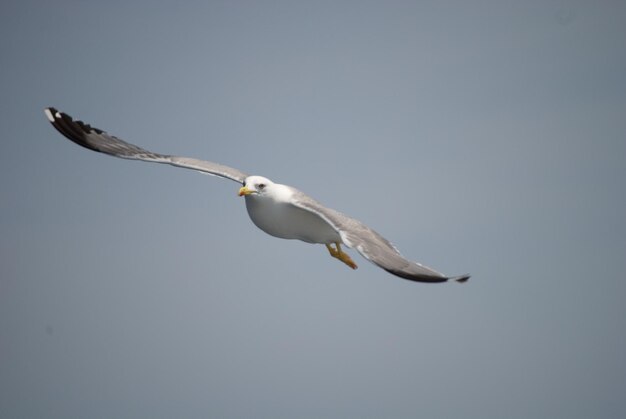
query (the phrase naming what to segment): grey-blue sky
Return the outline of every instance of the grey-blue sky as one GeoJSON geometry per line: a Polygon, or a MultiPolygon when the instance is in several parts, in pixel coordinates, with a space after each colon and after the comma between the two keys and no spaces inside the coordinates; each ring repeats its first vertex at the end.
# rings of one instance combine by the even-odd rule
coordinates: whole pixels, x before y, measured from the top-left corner
{"type": "Polygon", "coordinates": [[[328,2],[19,2],[0,5],[2,163],[0,237],[0,415],[8,417],[521,417],[622,417],[626,413],[625,296],[626,210],[623,182],[626,177],[626,10],[622,2],[328,2]],[[395,242],[404,254],[451,274],[469,271],[475,276],[466,286],[425,286],[393,278],[362,260],[356,273],[328,257],[324,248],[270,238],[251,226],[233,183],[187,171],[114,159],[86,151],[61,138],[48,124],[41,110],[51,105],[152,150],[214,160],[299,187],[325,203],[368,223],[395,242]]]}

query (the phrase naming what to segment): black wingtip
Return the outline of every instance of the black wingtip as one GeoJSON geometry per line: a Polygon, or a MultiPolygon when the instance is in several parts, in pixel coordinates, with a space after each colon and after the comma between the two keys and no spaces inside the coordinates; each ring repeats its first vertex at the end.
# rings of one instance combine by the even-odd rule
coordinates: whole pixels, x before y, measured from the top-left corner
{"type": "Polygon", "coordinates": [[[84,139],[85,135],[90,127],[86,126],[80,121],[74,121],[72,117],[59,111],[53,107],[48,107],[44,109],[45,115],[54,128],[64,136],[74,142],[84,147],[90,148],[84,139]]]}
{"type": "Polygon", "coordinates": [[[44,110],[46,117],[55,129],[68,139],[81,146],[96,151],[101,152],[101,150],[96,147],[88,140],[87,136],[91,134],[101,134],[103,131],[93,127],[79,120],[75,120],[69,115],[59,111],[53,107],[46,107],[44,110]]]}
{"type": "Polygon", "coordinates": [[[449,280],[455,281],[459,283],[463,283],[467,282],[471,275],[467,274],[465,275],[463,275],[449,278],[449,280]]]}

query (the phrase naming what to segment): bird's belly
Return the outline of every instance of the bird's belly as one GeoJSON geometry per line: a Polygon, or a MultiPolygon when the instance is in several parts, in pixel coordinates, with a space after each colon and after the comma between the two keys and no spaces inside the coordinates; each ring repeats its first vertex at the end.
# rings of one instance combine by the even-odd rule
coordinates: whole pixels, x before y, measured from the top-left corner
{"type": "Polygon", "coordinates": [[[246,205],[248,213],[251,219],[256,226],[268,234],[277,237],[285,239],[296,239],[311,243],[332,243],[341,241],[340,235],[327,223],[317,215],[285,203],[265,202],[254,197],[246,197],[246,205]]]}

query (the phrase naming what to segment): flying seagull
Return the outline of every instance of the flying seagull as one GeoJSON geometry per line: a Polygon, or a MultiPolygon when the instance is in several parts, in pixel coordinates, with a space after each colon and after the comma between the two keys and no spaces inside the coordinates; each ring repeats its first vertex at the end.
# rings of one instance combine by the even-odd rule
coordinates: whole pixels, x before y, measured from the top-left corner
{"type": "Polygon", "coordinates": [[[314,244],[324,244],[331,255],[353,269],[358,267],[351,258],[342,248],[342,244],[357,250],[366,259],[392,274],[405,279],[418,282],[435,283],[450,281],[465,282],[471,275],[448,277],[437,271],[418,263],[405,259],[389,241],[364,224],[337,211],[326,207],[302,192],[292,187],[276,183],[262,176],[252,176],[233,168],[212,162],[151,152],[122,140],[50,107],[45,109],[45,114],[53,126],[64,136],[75,143],[88,149],[121,158],[165,164],[195,170],[240,183],[239,196],[244,196],[248,214],[254,224],[269,235],[285,239],[295,239],[314,244]]]}

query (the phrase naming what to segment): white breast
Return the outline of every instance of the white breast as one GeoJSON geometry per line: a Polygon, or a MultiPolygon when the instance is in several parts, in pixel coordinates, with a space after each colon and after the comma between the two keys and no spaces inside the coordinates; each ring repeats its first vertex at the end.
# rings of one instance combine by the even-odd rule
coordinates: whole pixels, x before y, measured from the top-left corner
{"type": "Polygon", "coordinates": [[[248,214],[255,225],[266,233],[276,237],[287,239],[296,239],[311,243],[332,243],[341,241],[339,234],[322,219],[315,214],[289,204],[284,194],[280,195],[275,194],[274,196],[249,195],[245,197],[248,214]]]}

